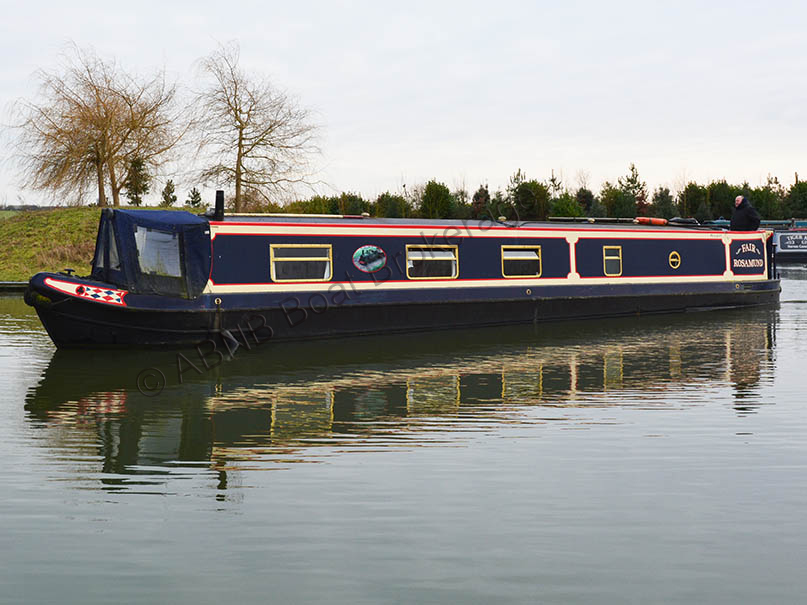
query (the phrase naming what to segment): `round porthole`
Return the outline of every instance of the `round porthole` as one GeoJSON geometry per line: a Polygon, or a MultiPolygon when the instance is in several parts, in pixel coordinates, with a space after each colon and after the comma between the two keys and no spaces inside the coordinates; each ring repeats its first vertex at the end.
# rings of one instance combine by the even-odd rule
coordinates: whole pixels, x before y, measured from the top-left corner
{"type": "Polygon", "coordinates": [[[681,264],[681,255],[676,251],[672,251],[669,255],[669,264],[672,269],[678,269],[681,264]]]}
{"type": "Polygon", "coordinates": [[[531,295],[531,289],[526,289],[526,293],[527,295],[531,295]]]}

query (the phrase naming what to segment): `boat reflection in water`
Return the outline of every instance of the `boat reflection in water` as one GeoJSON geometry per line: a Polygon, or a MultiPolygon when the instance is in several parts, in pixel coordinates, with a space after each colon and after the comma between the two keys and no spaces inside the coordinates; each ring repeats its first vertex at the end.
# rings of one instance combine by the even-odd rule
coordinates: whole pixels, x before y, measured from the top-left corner
{"type": "Polygon", "coordinates": [[[229,470],[251,468],[280,468],[295,461],[313,461],[354,448],[410,447],[461,440],[463,432],[484,430],[508,423],[588,423],[592,408],[633,406],[642,409],[721,405],[728,401],[738,414],[754,413],[762,405],[761,386],[772,382],[776,310],[755,309],[620,320],[543,325],[534,330],[516,329],[365,338],[328,342],[270,345],[244,352],[203,374],[185,372],[183,384],[171,384],[171,373],[176,371],[176,353],[56,352],[37,386],[28,393],[26,407],[30,424],[48,434],[40,441],[59,451],[73,451],[76,459],[103,461],[103,484],[116,490],[151,482],[162,473],[173,474],[200,466],[208,474],[213,470],[219,489],[227,486],[229,470]],[[136,387],[136,376],[145,366],[162,368],[170,382],[158,396],[146,397],[136,387]],[[136,475],[150,477],[140,484],[136,475]]]}

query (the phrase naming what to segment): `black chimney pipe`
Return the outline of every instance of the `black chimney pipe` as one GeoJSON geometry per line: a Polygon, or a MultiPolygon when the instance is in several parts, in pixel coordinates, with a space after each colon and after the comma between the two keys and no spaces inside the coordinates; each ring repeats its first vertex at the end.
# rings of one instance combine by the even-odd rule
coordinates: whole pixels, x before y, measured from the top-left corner
{"type": "Polygon", "coordinates": [[[224,194],[223,190],[216,190],[215,206],[215,210],[214,214],[213,219],[217,221],[222,221],[224,217],[224,194]]]}

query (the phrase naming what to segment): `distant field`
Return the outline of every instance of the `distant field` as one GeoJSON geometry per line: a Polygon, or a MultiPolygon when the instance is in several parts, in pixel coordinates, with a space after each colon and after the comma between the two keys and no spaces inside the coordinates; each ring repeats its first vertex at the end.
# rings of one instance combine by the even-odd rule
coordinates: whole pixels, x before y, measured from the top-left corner
{"type": "Polygon", "coordinates": [[[8,210],[0,210],[0,219],[9,218],[19,213],[17,212],[19,211],[8,210]]]}

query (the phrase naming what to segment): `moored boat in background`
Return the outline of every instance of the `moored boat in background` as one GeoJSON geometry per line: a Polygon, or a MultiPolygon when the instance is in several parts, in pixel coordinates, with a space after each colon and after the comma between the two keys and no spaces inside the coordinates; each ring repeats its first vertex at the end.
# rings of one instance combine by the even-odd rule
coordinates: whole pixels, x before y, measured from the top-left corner
{"type": "Polygon", "coordinates": [[[773,235],[773,243],[776,248],[777,258],[777,262],[785,263],[807,263],[807,226],[803,226],[781,231],[775,231],[773,235]]]}

